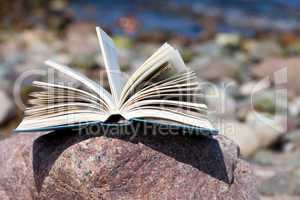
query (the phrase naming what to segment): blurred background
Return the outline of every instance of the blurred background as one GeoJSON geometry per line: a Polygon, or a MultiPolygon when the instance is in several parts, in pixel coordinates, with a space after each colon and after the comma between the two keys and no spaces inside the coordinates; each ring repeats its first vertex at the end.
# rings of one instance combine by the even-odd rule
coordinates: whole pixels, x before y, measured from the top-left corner
{"type": "Polygon", "coordinates": [[[205,91],[208,96],[206,100],[211,113],[211,119],[221,132],[239,144],[242,157],[252,163],[262,199],[300,199],[300,77],[300,16],[300,0],[201,0],[168,0],[164,1],[114,0],[105,1],[85,0],[54,0],[50,1],[36,0],[0,0],[0,140],[9,137],[22,118],[23,108],[18,105],[13,93],[16,82],[21,84],[19,100],[26,102],[29,92],[33,89],[31,85],[32,81],[42,79],[39,73],[27,75],[23,73],[35,69],[43,69],[43,60],[50,59],[68,65],[81,71],[91,78],[97,80],[100,74],[105,75],[96,36],[95,26],[98,25],[111,35],[119,50],[119,62],[124,72],[130,74],[139,66],[164,42],[168,42],[179,49],[187,65],[196,71],[200,81],[209,81],[214,87],[206,87],[205,91]],[[281,76],[288,78],[280,87],[287,88],[287,94],[278,92],[278,86],[273,73],[283,68],[288,71],[281,71],[281,76]],[[257,113],[272,120],[271,124],[257,118],[257,113]],[[253,89],[258,85],[266,87],[253,96],[253,89]],[[267,77],[271,82],[260,81],[267,77]]]}

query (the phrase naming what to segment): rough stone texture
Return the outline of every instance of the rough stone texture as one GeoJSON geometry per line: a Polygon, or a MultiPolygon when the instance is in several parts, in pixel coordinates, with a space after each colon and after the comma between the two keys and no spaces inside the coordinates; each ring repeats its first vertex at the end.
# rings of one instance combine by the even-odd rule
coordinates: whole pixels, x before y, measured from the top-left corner
{"type": "Polygon", "coordinates": [[[72,132],[56,132],[43,135],[33,134],[15,136],[0,142],[0,199],[73,199],[185,199],[232,199],[236,200],[243,199],[258,199],[252,172],[248,164],[238,158],[239,153],[237,147],[234,143],[222,136],[211,138],[175,136],[138,136],[133,139],[126,137],[108,137],[102,136],[90,138],[84,137],[72,132]]]}
{"type": "Polygon", "coordinates": [[[4,140],[1,141],[0,146],[0,199],[25,199],[23,200],[31,199],[35,196],[37,196],[36,188],[34,182],[33,170],[32,165],[32,145],[34,141],[39,135],[37,134],[31,134],[29,135],[21,135],[4,140]]]}

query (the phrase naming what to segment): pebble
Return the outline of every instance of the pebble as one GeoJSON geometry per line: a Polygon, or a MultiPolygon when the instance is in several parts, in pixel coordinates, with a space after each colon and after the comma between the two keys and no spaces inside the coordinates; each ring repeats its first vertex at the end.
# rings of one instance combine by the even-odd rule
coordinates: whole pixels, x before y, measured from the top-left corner
{"type": "Polygon", "coordinates": [[[193,60],[189,63],[189,66],[197,73],[198,77],[205,79],[205,80],[214,81],[220,80],[225,77],[235,77],[238,71],[240,66],[239,62],[236,61],[227,57],[216,57],[204,56],[202,57],[198,57],[193,60]]]}

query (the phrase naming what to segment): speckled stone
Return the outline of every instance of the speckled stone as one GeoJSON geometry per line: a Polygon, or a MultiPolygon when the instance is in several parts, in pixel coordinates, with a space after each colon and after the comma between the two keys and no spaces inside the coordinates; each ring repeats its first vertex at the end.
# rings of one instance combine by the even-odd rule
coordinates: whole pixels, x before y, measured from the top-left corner
{"type": "Polygon", "coordinates": [[[213,138],[174,136],[138,136],[134,138],[125,137],[108,137],[102,136],[89,138],[70,132],[55,132],[47,134],[31,134],[14,136],[0,142],[0,199],[57,199],[70,199],[74,200],[81,199],[159,199],[180,199],[184,200],[189,199],[203,200],[210,199],[237,200],[241,199],[246,200],[259,199],[250,165],[238,158],[239,152],[237,147],[234,143],[223,136],[218,136],[213,138]]]}

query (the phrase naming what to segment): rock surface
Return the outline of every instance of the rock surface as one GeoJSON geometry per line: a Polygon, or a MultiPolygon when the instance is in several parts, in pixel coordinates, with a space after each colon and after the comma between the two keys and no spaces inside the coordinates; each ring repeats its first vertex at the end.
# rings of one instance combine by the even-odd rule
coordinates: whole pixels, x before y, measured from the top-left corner
{"type": "Polygon", "coordinates": [[[133,139],[126,136],[115,138],[102,136],[89,138],[70,132],[55,132],[47,134],[32,134],[15,136],[0,142],[0,199],[105,199],[231,199],[258,199],[252,172],[248,164],[238,158],[239,154],[237,146],[223,136],[218,136],[214,138],[209,138],[174,136],[137,136],[133,139]]]}

